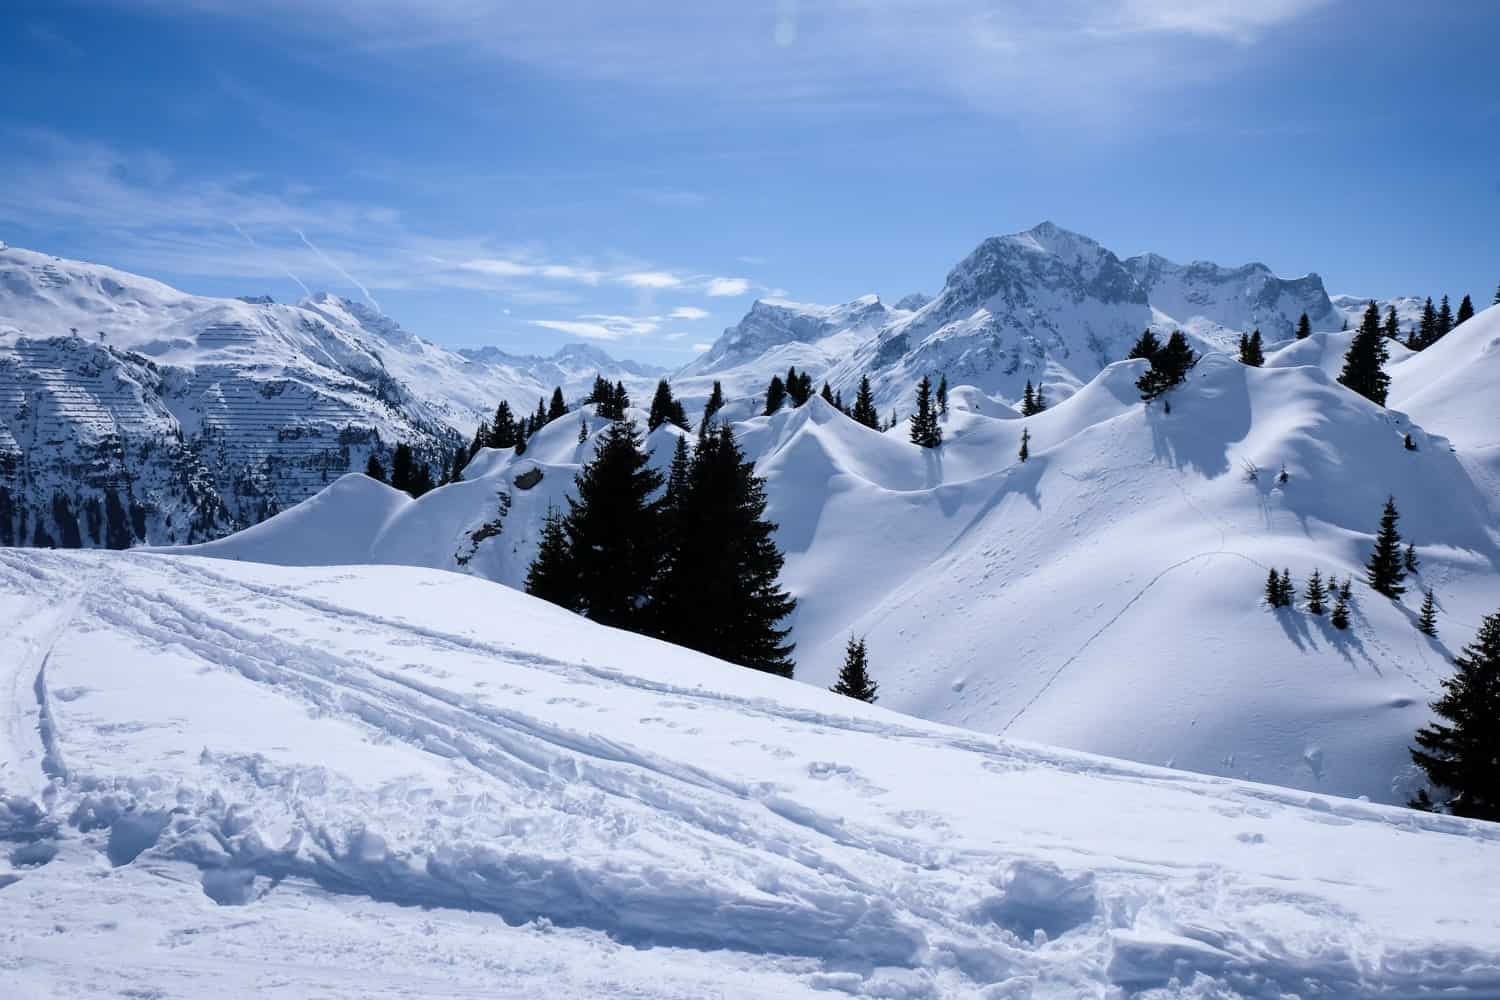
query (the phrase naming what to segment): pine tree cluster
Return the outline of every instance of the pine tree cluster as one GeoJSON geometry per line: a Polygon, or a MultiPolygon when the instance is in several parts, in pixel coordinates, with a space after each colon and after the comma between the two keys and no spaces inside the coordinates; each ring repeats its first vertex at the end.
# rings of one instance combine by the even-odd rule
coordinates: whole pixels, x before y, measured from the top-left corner
{"type": "Polygon", "coordinates": [[[409,445],[403,442],[397,445],[393,453],[389,483],[393,488],[404,491],[414,498],[420,497],[434,488],[434,483],[429,466],[424,462],[418,460],[409,445]]]}
{"type": "Polygon", "coordinates": [[[1241,334],[1239,345],[1239,361],[1248,366],[1259,367],[1263,366],[1265,359],[1261,332],[1256,328],[1251,335],[1241,334]]]}
{"type": "Polygon", "coordinates": [[[1143,400],[1149,402],[1183,382],[1198,358],[1180,331],[1174,331],[1163,346],[1152,330],[1147,329],[1134,345],[1128,357],[1132,359],[1144,358],[1150,362],[1150,369],[1137,380],[1136,385],[1143,400]]]}
{"type": "Polygon", "coordinates": [[[618,421],[624,419],[626,410],[632,404],[622,381],[617,381],[613,386],[601,375],[596,375],[595,381],[588,396],[583,400],[584,404],[594,404],[599,416],[607,420],[618,421]]]}
{"type": "Polygon", "coordinates": [[[776,583],[784,560],[773,539],[775,525],[765,519],[764,484],[740,450],[728,425],[705,429],[690,456],[686,439],[679,436],[667,479],[650,468],[637,431],[629,421],[616,421],[578,476],[567,513],[548,516],[537,557],[528,571],[527,591],[606,624],[631,629],[752,668],[790,677],[794,668],[788,629],[778,626],[796,604],[776,583]]]}
{"type": "Polygon", "coordinates": [[[1020,405],[1020,411],[1023,416],[1031,416],[1045,411],[1048,405],[1041,386],[1033,387],[1033,383],[1028,378],[1022,397],[1020,405]]]}
{"type": "Polygon", "coordinates": [[[648,431],[653,431],[665,423],[671,423],[683,430],[690,430],[686,414],[681,402],[675,399],[666,379],[660,379],[648,415],[648,431]]]}

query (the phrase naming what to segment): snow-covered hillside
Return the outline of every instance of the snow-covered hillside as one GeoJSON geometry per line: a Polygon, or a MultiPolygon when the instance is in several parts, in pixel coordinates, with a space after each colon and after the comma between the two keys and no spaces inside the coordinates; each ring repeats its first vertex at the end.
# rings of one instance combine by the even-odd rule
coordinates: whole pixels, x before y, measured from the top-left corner
{"type": "MultiPolygon", "coordinates": [[[[782,581],[800,600],[793,620],[799,678],[819,687],[831,684],[849,634],[867,636],[884,704],[924,717],[1147,762],[1402,803],[1416,788],[1406,749],[1457,649],[1482,615],[1500,608],[1500,552],[1491,508],[1496,495],[1434,429],[1362,400],[1315,366],[1251,369],[1223,355],[1208,355],[1170,397],[1172,411],[1141,405],[1134,383],[1143,362],[1117,362],[1069,399],[1026,421],[975,389],[955,386],[942,449],[927,452],[908,443],[904,427],[883,435],[859,426],[821,401],[736,423],[738,437],[764,478],[786,563],[782,581]],[[1358,581],[1386,495],[1398,500],[1402,530],[1423,561],[1408,604],[1394,604],[1355,582],[1354,626],[1346,633],[1303,611],[1269,611],[1259,600],[1267,568],[1290,568],[1300,585],[1312,570],[1358,581]],[[1436,589],[1442,639],[1429,641],[1412,627],[1419,587],[1436,589]],[[1022,429],[1030,433],[1031,461],[1016,459],[1022,429]]],[[[577,442],[580,419],[598,436],[604,424],[587,412],[549,424],[522,456],[485,451],[459,483],[412,502],[358,476],[253,530],[193,550],[206,555],[281,562],[392,562],[461,570],[520,587],[548,506],[561,506],[593,444],[577,442]],[[501,533],[475,544],[477,529],[498,517],[502,493],[511,499],[501,533]]],[[[667,464],[676,431],[667,426],[648,441],[658,467],[667,464]]],[[[1457,412],[1493,421],[1475,402],[1457,412]]]]}
{"type": "Polygon", "coordinates": [[[933,725],[594,625],[508,589],[456,575],[401,568],[292,569],[153,555],[2,550],[0,554],[0,907],[0,959],[8,997],[187,996],[258,997],[898,997],[909,998],[1194,997],[1494,995],[1500,988],[1500,837],[1491,825],[1132,765],[933,725]]]}
{"type": "Polygon", "coordinates": [[[655,370],[613,363],[600,351],[574,347],[545,360],[484,352],[462,355],[419,339],[371,309],[326,294],[293,307],[261,300],[200,298],[116,269],[5,247],[0,250],[0,544],[87,546],[187,542],[215,537],[290,506],[403,440],[435,464],[503,398],[526,413],[557,384],[580,396],[598,371],[644,392],[654,383],[655,370]]]}
{"type": "Polygon", "coordinates": [[[739,325],[728,330],[706,355],[678,373],[684,376],[757,374],[750,391],[762,391],[771,374],[784,371],[791,360],[851,398],[861,376],[870,376],[880,410],[909,407],[912,387],[925,375],[946,374],[951,384],[969,384],[1009,401],[1018,400],[1026,380],[1044,384],[1051,398],[1062,398],[1127,353],[1133,340],[1148,326],[1167,332],[1181,327],[1207,348],[1229,349],[1241,333],[1259,327],[1268,339],[1290,338],[1298,318],[1305,311],[1316,330],[1338,330],[1343,321],[1316,274],[1284,280],[1258,262],[1230,269],[1205,261],[1181,266],[1152,253],[1123,259],[1091,239],[1046,222],[1027,231],[986,240],[951,271],[942,290],[931,301],[919,296],[901,300],[913,309],[884,310],[872,295],[838,307],[799,306],[778,302],[759,302],[739,325]]]}

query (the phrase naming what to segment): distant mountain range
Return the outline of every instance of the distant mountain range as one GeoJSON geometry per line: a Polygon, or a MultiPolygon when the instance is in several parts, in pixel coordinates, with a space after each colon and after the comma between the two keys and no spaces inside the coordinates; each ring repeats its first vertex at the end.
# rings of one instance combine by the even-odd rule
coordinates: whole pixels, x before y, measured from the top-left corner
{"type": "Polygon", "coordinates": [[[1180,265],[1152,253],[1123,259],[1091,239],[1047,222],[1025,232],[986,240],[952,270],[935,298],[909,294],[891,308],[869,295],[840,306],[803,305],[779,300],[761,300],[703,356],[678,373],[690,377],[721,376],[750,386],[795,363],[849,398],[863,375],[869,377],[881,408],[907,404],[913,385],[925,374],[972,386],[1007,400],[1018,400],[1026,380],[1045,385],[1053,400],[1070,394],[1110,363],[1123,357],[1144,328],[1183,329],[1204,349],[1230,348],[1241,333],[1258,327],[1269,342],[1291,338],[1299,316],[1306,312],[1315,330],[1339,330],[1345,321],[1316,274],[1282,279],[1258,262],[1228,269],[1206,261],[1180,265]]]}
{"type": "Polygon", "coordinates": [[[868,374],[883,412],[908,407],[914,384],[925,374],[973,386],[1002,405],[1017,400],[1027,380],[1043,385],[1054,403],[1068,396],[1126,351],[1143,328],[1182,328],[1203,348],[1230,347],[1241,331],[1259,327],[1271,342],[1289,337],[1298,316],[1306,311],[1317,330],[1338,331],[1364,300],[1329,298],[1317,274],[1284,280],[1257,263],[1229,269],[1203,261],[1181,266],[1151,254],[1123,259],[1091,239],[1045,222],[1025,232],[986,240],[955,267],[935,297],[911,293],[890,306],[871,294],[837,306],[763,298],[700,357],[673,373],[575,343],[548,357],[510,354],[496,347],[455,350],[424,340],[373,309],[326,293],[289,306],[259,295],[230,299],[196,296],[124,271],[0,245],[0,544],[74,545],[178,544],[220,536],[285,509],[403,440],[434,465],[503,399],[524,413],[559,385],[572,401],[582,397],[597,375],[620,381],[641,401],[663,375],[693,413],[719,380],[729,401],[724,417],[739,420],[759,412],[769,377],[794,365],[851,399],[861,377],[868,374]]]}
{"type": "Polygon", "coordinates": [[[491,349],[459,353],[424,340],[358,303],[326,295],[288,306],[260,297],[225,299],[194,296],[126,271],[0,246],[0,544],[119,546],[140,542],[179,543],[218,537],[301,501],[340,475],[405,441],[434,464],[471,435],[478,420],[504,398],[526,413],[560,384],[568,394],[581,395],[598,372],[646,392],[660,370],[611,358],[595,348],[574,344],[547,358],[510,355],[491,349]]]}

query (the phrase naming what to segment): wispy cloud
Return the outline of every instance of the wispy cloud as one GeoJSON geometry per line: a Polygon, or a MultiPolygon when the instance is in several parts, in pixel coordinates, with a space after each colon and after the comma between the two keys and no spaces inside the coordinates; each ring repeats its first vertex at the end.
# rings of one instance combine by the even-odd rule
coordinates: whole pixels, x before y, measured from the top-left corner
{"type": "Polygon", "coordinates": [[[711,297],[732,297],[744,295],[749,291],[751,284],[748,279],[742,278],[714,277],[709,280],[705,287],[705,294],[711,297]]]}
{"type": "MultiPolygon", "coordinates": [[[[262,0],[254,5],[225,0],[157,0],[160,7],[261,20],[272,31],[345,39],[386,59],[442,48],[472,59],[533,66],[557,77],[693,92],[730,103],[772,105],[804,113],[917,97],[958,101],[1010,116],[1047,114],[1061,107],[1080,112],[1102,105],[1111,111],[1164,87],[1232,72],[1247,62],[1227,58],[1335,0],[989,0],[837,0],[816,4],[706,0],[690,5],[662,5],[651,0],[558,0],[545,4],[487,4],[464,0],[262,0]]],[[[671,204],[678,195],[663,191],[659,204],[671,204]]],[[[679,204],[690,206],[698,195],[691,191],[679,204]]]]}
{"type": "Polygon", "coordinates": [[[686,306],[681,306],[673,309],[668,315],[668,318],[674,319],[694,321],[708,318],[711,313],[698,307],[686,306]]]}
{"type": "Polygon", "coordinates": [[[650,271],[646,272],[631,272],[620,276],[621,283],[634,288],[652,290],[658,290],[678,287],[683,283],[682,279],[671,273],[659,271],[650,271]]]}
{"type": "Polygon", "coordinates": [[[660,325],[660,317],[637,317],[603,314],[586,314],[571,320],[531,320],[530,325],[588,339],[615,341],[627,338],[644,336],[656,331],[660,325]]]}
{"type": "Polygon", "coordinates": [[[415,229],[391,206],[363,203],[247,173],[210,177],[185,174],[168,158],[152,151],[124,151],[97,143],[76,141],[48,130],[0,128],[5,183],[0,184],[0,221],[32,228],[89,228],[94,253],[113,264],[154,274],[227,278],[289,278],[304,288],[321,283],[350,288],[375,306],[377,290],[459,289],[504,292],[518,303],[561,304],[577,300],[577,292],[609,286],[634,292],[716,296],[730,294],[712,274],[651,266],[647,261],[601,249],[598,259],[555,259],[536,246],[506,247],[482,236],[431,233],[415,229]]]}

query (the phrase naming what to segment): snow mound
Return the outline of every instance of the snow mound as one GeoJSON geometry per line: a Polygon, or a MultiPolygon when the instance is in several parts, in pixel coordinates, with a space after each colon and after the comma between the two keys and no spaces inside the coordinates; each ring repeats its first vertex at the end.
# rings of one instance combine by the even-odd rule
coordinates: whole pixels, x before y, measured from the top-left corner
{"type": "Polygon", "coordinates": [[[498,984],[514,995],[809,996],[828,990],[873,997],[1100,996],[1190,984],[1199,995],[1413,995],[1430,988],[1500,990],[1500,835],[1489,825],[1128,764],[929,724],[593,624],[515,592],[464,576],[406,568],[290,569],[158,555],[0,550],[0,689],[12,693],[0,748],[0,835],[11,848],[0,862],[0,932],[11,945],[6,979],[27,996],[194,993],[210,975],[220,996],[493,995],[498,984]]]}

